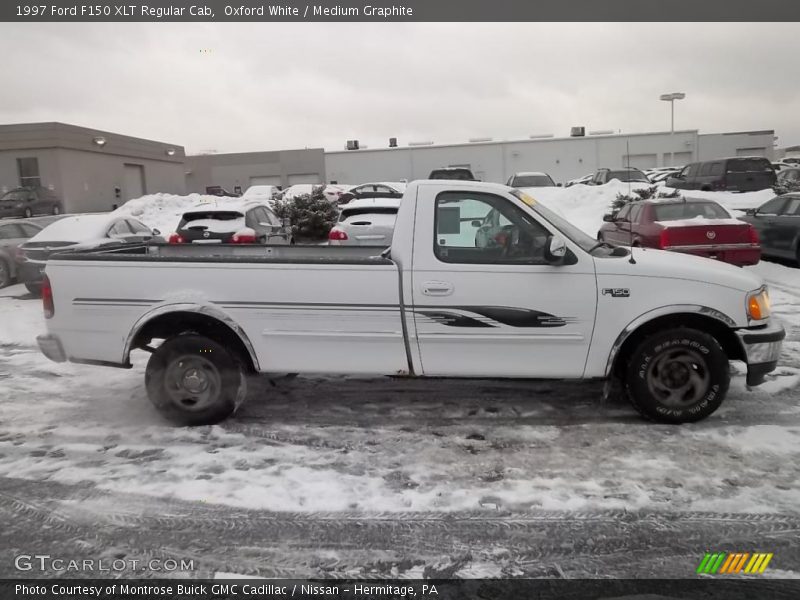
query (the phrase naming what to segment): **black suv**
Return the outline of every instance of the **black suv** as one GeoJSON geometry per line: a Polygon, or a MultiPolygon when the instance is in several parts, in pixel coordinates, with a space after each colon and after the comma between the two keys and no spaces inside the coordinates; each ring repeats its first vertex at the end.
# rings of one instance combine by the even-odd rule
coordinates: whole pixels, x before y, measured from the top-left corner
{"type": "Polygon", "coordinates": [[[614,179],[618,180],[625,183],[629,182],[634,183],[651,183],[645,174],[640,170],[636,168],[626,167],[627,168],[615,169],[602,168],[597,170],[587,185],[603,185],[614,179]]]}
{"type": "Polygon", "coordinates": [[[21,187],[9,191],[0,197],[0,217],[21,217],[28,218],[40,214],[57,215],[63,212],[62,203],[55,193],[45,187],[21,187]]]}
{"type": "Polygon", "coordinates": [[[467,181],[478,181],[470,169],[465,167],[442,167],[444,168],[435,169],[431,172],[428,178],[433,179],[462,180],[467,181]]]}
{"type": "Polygon", "coordinates": [[[737,157],[719,159],[688,164],[677,174],[667,178],[665,185],[670,188],[709,191],[733,191],[740,192],[755,191],[770,188],[776,183],[776,172],[768,159],[761,157],[737,157]]]}

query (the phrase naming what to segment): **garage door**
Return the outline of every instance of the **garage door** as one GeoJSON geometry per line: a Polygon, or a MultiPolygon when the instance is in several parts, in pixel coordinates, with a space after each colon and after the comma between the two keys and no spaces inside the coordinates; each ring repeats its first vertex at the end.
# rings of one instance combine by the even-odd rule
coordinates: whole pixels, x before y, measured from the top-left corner
{"type": "Polygon", "coordinates": [[[137,198],[143,196],[145,192],[144,167],[142,165],[128,164],[124,164],[124,200],[129,200],[133,198],[137,198]]]}
{"type": "Polygon", "coordinates": [[[738,156],[751,156],[766,157],[766,149],[762,147],[758,148],[743,148],[737,149],[736,154],[738,156]]]}
{"type": "Polygon", "coordinates": [[[281,176],[259,176],[257,177],[250,177],[250,185],[266,185],[281,186],[281,176]]]}
{"type": "Polygon", "coordinates": [[[303,173],[299,174],[289,174],[288,179],[289,186],[299,184],[317,184],[321,183],[321,179],[317,173],[303,173]]]}
{"type": "Polygon", "coordinates": [[[637,155],[623,156],[623,160],[622,164],[625,166],[629,166],[640,169],[648,169],[657,166],[657,154],[639,154],[637,155]]]}
{"type": "Polygon", "coordinates": [[[672,156],[668,153],[664,153],[664,166],[682,166],[692,162],[692,152],[675,152],[672,156]],[[672,163],[669,162],[672,157],[672,163]]]}

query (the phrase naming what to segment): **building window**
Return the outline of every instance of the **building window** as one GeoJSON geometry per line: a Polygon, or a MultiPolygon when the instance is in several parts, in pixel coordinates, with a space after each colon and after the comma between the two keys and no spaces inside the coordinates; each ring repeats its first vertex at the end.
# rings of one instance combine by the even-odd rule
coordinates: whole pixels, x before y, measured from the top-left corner
{"type": "Polygon", "coordinates": [[[17,161],[19,176],[20,186],[25,187],[37,187],[41,185],[39,173],[38,159],[35,157],[30,158],[18,158],[17,161]]]}

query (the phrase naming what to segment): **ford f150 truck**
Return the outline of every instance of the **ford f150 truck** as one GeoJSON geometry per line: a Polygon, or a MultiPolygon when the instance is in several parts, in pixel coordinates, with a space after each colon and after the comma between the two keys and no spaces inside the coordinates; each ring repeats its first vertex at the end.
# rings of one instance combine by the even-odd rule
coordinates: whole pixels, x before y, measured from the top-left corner
{"type": "Polygon", "coordinates": [[[700,257],[642,248],[628,249],[598,242],[524,193],[499,184],[432,180],[410,183],[401,203],[390,248],[173,246],[153,244],[52,256],[46,268],[43,298],[48,333],[37,338],[42,352],[52,360],[129,367],[133,349],[151,351],[144,380],[150,400],[169,420],[188,425],[216,423],[232,414],[245,398],[248,374],[321,372],[450,377],[601,378],[622,383],[634,406],[649,419],[673,423],[701,420],[718,409],[729,387],[729,360],[745,361],[748,385],[757,385],[776,365],[785,333],[772,317],[764,282],[748,271],[700,257]]]}

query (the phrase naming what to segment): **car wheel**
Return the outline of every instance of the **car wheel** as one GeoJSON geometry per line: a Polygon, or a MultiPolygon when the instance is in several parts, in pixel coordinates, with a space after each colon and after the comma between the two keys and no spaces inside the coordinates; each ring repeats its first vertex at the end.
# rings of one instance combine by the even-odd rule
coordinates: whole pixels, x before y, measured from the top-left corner
{"type": "Polygon", "coordinates": [[[59,215],[61,212],[61,210],[59,206],[58,205],[54,205],[52,209],[52,214],[55,215],[59,215]]]}
{"type": "Polygon", "coordinates": [[[33,216],[33,213],[31,209],[26,207],[23,213],[23,214],[25,218],[29,218],[33,216]]]}
{"type": "Polygon", "coordinates": [[[41,283],[25,283],[24,285],[29,292],[36,297],[40,297],[42,289],[41,283]]]}
{"type": "Polygon", "coordinates": [[[632,403],[643,416],[654,421],[677,424],[702,420],[714,412],[721,404],[727,392],[730,379],[728,357],[715,338],[698,330],[682,327],[657,333],[644,339],[633,353],[628,364],[625,378],[628,394],[632,403]]]}
{"type": "Polygon", "coordinates": [[[4,260],[0,260],[0,288],[7,287],[11,282],[11,271],[9,266],[4,260]]]}
{"type": "Polygon", "coordinates": [[[151,356],[146,367],[145,382],[149,399],[164,417],[176,424],[190,426],[216,424],[229,417],[246,396],[246,378],[242,367],[233,355],[219,343],[200,335],[179,335],[165,341],[151,356]]]}

